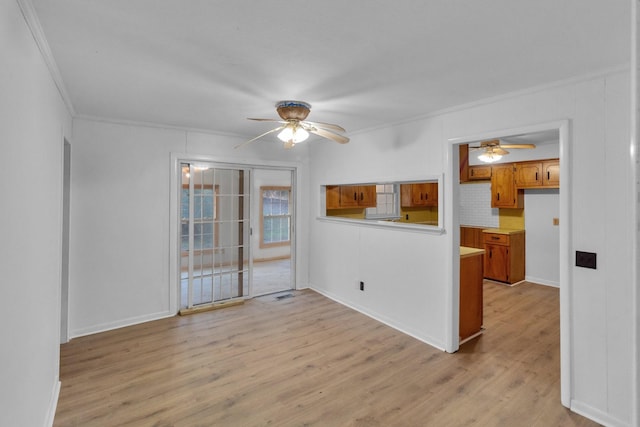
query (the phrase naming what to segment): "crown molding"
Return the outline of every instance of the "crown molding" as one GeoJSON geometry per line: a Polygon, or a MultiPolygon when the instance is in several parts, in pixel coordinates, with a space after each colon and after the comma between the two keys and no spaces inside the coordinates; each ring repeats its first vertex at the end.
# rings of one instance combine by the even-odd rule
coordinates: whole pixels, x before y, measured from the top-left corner
{"type": "Polygon", "coordinates": [[[446,108],[414,116],[398,121],[377,126],[351,131],[349,135],[363,134],[419,121],[449,114],[456,113],[490,104],[530,95],[546,91],[578,84],[592,80],[605,78],[612,75],[630,72],[630,65],[625,63],[579,75],[573,76],[568,78],[545,83],[526,88],[488,97],[446,108]]]}
{"type": "Polygon", "coordinates": [[[57,65],[55,61],[39,20],[31,0],[16,0],[19,7],[25,20],[46,64],[50,74],[59,93],[71,116],[75,116],[76,113],[57,65]]]}

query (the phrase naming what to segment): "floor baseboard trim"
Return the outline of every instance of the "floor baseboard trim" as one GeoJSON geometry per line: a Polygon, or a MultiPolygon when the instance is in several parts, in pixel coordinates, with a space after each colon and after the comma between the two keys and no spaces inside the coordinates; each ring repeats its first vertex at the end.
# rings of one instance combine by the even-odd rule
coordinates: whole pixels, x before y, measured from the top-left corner
{"type": "Polygon", "coordinates": [[[363,308],[340,299],[332,294],[311,285],[309,289],[322,295],[338,303],[365,315],[390,327],[396,330],[442,351],[446,351],[444,345],[429,337],[422,337],[399,326],[392,321],[377,313],[368,311],[363,308]]]}
{"type": "Polygon", "coordinates": [[[108,331],[134,325],[165,318],[175,316],[177,312],[164,311],[166,312],[161,312],[129,318],[118,321],[102,324],[84,328],[70,332],[69,339],[71,339],[108,331]]]}
{"type": "Polygon", "coordinates": [[[631,427],[631,424],[623,421],[591,406],[578,401],[572,400],[570,410],[605,426],[612,427],[631,427]]]}

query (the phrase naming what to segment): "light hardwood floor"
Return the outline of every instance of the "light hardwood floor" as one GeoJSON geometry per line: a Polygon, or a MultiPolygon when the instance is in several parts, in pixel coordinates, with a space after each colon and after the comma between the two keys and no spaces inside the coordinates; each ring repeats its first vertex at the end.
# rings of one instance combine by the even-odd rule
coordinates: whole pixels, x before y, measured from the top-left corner
{"type": "Polygon", "coordinates": [[[61,349],[61,392],[54,426],[448,426],[593,426],[598,425],[561,407],[559,392],[559,322],[557,289],[526,283],[511,288],[488,282],[484,284],[486,333],[462,346],[457,354],[447,354],[311,291],[292,291],[292,297],[277,299],[272,295],[254,299],[240,306],[183,317],[170,318],[72,340],[61,349]]]}

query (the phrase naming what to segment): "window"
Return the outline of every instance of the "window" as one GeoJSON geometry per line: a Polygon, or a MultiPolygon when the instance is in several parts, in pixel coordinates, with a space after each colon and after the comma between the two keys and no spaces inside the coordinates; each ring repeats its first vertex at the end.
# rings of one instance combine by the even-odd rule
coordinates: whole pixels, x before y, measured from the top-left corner
{"type": "Polygon", "coordinates": [[[261,187],[261,234],[260,247],[282,246],[290,244],[291,214],[290,203],[291,187],[261,187]]]}
{"type": "MultiPolygon", "coordinates": [[[[212,251],[217,244],[218,240],[218,224],[217,219],[218,207],[217,203],[218,193],[218,186],[206,185],[202,185],[198,188],[194,188],[194,249],[197,253],[200,251],[212,251]]],[[[189,235],[188,231],[189,223],[189,186],[183,183],[181,198],[181,249],[184,253],[189,250],[189,235]]]]}
{"type": "Polygon", "coordinates": [[[377,206],[375,207],[366,209],[366,218],[372,219],[395,218],[399,217],[398,188],[398,184],[376,184],[376,198],[377,206]]]}

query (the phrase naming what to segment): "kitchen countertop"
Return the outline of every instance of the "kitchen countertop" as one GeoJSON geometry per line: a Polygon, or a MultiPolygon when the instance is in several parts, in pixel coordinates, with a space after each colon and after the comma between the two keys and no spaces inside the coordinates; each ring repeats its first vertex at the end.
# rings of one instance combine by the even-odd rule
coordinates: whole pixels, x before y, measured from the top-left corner
{"type": "Polygon", "coordinates": [[[516,229],[496,228],[488,228],[483,230],[483,232],[487,233],[504,234],[516,234],[523,233],[526,231],[523,229],[516,229]]]}
{"type": "Polygon", "coordinates": [[[470,247],[460,246],[460,258],[462,258],[484,254],[486,252],[482,249],[474,248],[470,247]]]}

